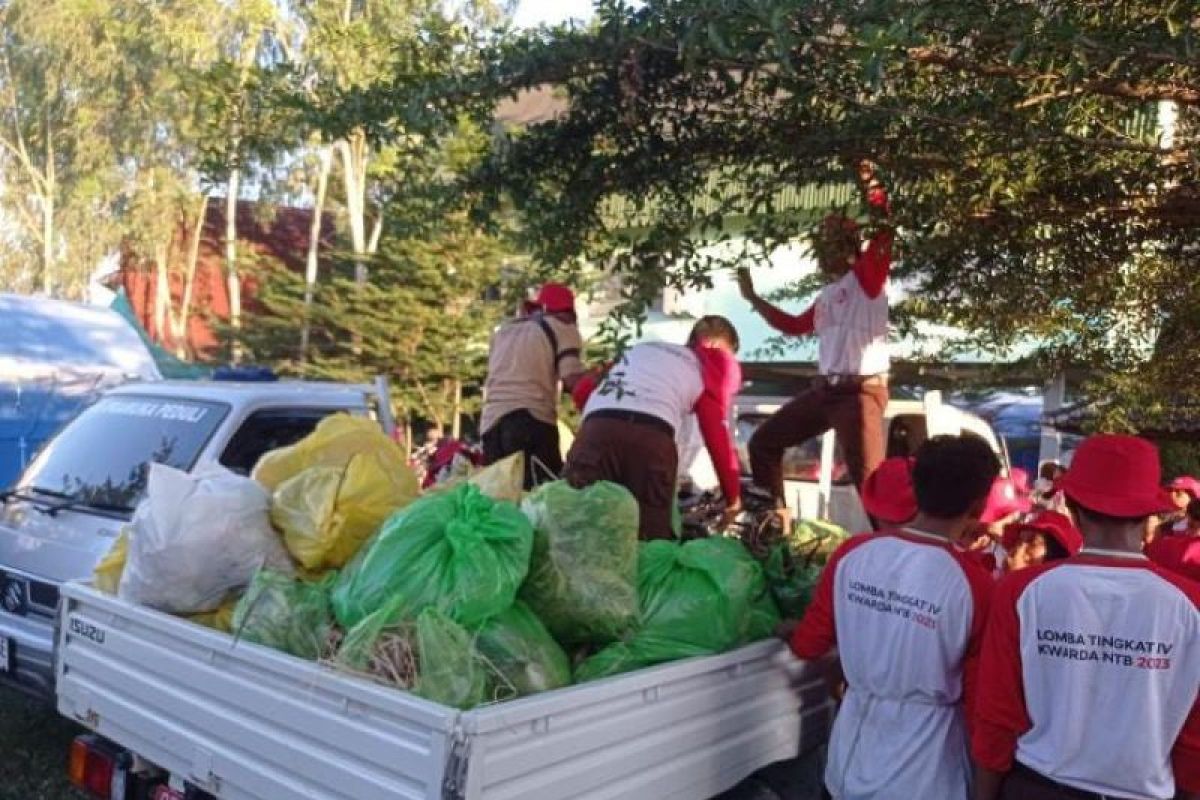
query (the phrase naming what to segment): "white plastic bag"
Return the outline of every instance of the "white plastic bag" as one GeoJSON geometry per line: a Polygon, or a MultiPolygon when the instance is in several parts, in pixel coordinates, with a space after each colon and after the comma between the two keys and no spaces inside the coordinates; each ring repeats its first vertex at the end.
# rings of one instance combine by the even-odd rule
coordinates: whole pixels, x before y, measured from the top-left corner
{"type": "Polygon", "coordinates": [[[292,575],[294,567],[278,534],[273,530],[268,517],[269,495],[260,484],[215,465],[203,468],[191,474],[158,464],[150,465],[146,498],[138,505],[131,523],[127,562],[119,584],[118,595],[125,600],[172,613],[195,613],[216,610],[230,592],[246,587],[257,570],[263,566],[292,575]]]}

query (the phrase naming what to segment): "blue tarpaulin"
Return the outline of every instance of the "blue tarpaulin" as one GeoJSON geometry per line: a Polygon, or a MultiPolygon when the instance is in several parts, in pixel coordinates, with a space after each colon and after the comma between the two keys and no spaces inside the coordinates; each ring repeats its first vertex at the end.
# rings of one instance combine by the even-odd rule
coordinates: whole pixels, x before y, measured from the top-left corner
{"type": "Polygon", "coordinates": [[[43,442],[107,388],[129,380],[156,380],[162,376],[149,350],[121,315],[108,309],[36,297],[0,294],[0,321],[4,334],[0,339],[0,487],[9,487],[43,442]]]}

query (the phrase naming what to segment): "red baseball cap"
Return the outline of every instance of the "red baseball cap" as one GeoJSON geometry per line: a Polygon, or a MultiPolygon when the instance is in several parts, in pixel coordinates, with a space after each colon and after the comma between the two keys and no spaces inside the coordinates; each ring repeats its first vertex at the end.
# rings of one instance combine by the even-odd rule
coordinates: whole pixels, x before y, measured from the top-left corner
{"type": "Polygon", "coordinates": [[[541,309],[548,313],[571,312],[575,311],[575,298],[572,290],[563,284],[554,282],[547,282],[541,287],[533,300],[526,301],[525,306],[526,313],[541,309]]]}
{"type": "Polygon", "coordinates": [[[1021,533],[1028,530],[1038,532],[1051,537],[1057,542],[1073,557],[1083,548],[1083,536],[1067,516],[1053,511],[1043,511],[1033,516],[1030,520],[1020,523],[1014,523],[1005,527],[1003,543],[1006,549],[1012,549],[1021,533]]]}
{"type": "Polygon", "coordinates": [[[1021,491],[1018,482],[1011,476],[998,476],[993,482],[987,498],[984,510],[980,517],[982,523],[989,524],[997,522],[1017,513],[1024,513],[1030,510],[1032,503],[1026,492],[1021,491]]]}
{"type": "Polygon", "coordinates": [[[896,524],[907,522],[916,516],[918,510],[911,475],[913,459],[903,457],[892,457],[884,461],[864,481],[861,498],[865,510],[870,516],[887,523],[896,524]]]}
{"type": "Polygon", "coordinates": [[[1166,487],[1168,491],[1182,491],[1187,493],[1194,499],[1200,498],[1200,481],[1193,477],[1189,476],[1180,476],[1171,481],[1166,487]]]}
{"type": "Polygon", "coordinates": [[[1090,436],[1076,450],[1070,467],[1057,484],[1067,497],[1087,509],[1113,517],[1126,518],[1148,517],[1174,508],[1169,498],[1161,489],[1161,469],[1158,450],[1151,442],[1136,436],[1108,434],[1090,436]]]}

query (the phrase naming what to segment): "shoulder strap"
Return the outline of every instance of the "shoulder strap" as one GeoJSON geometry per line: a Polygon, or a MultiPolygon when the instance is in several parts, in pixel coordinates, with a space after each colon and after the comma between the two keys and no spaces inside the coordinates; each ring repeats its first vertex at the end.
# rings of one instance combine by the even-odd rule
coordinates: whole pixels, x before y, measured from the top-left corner
{"type": "Polygon", "coordinates": [[[556,362],[559,356],[559,350],[557,337],[549,323],[540,312],[533,317],[548,339],[556,362]]]}

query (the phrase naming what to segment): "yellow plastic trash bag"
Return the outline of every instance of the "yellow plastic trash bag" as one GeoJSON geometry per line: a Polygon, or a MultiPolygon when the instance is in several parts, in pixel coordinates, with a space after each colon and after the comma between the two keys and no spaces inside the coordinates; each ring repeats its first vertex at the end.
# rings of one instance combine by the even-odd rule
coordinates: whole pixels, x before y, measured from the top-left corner
{"type": "Polygon", "coordinates": [[[519,451],[472,474],[468,482],[478,487],[483,494],[494,500],[503,500],[519,503],[523,495],[525,463],[525,452],[519,451]]]}
{"type": "Polygon", "coordinates": [[[252,473],[252,477],[272,492],[285,481],[306,469],[317,466],[330,466],[343,467],[358,453],[390,449],[397,465],[405,465],[405,460],[399,447],[383,433],[378,424],[370,419],[340,413],[324,418],[311,434],[293,445],[268,452],[261,458],[252,473]]]}
{"type": "Polygon", "coordinates": [[[93,584],[96,589],[109,594],[116,595],[128,554],[128,533],[123,527],[118,536],[114,541],[109,550],[93,570],[93,584]]]}
{"type": "Polygon", "coordinates": [[[292,557],[309,571],[343,567],[392,512],[412,501],[419,492],[416,477],[407,466],[395,460],[397,453],[385,448],[368,450],[354,455],[345,466],[316,466],[307,468],[280,484],[274,494],[271,511],[271,522],[282,532],[285,544],[292,557]]]}
{"type": "Polygon", "coordinates": [[[194,614],[185,616],[193,623],[219,631],[227,633],[231,633],[233,629],[232,623],[235,609],[242,595],[238,594],[229,597],[214,611],[194,614]]]}

